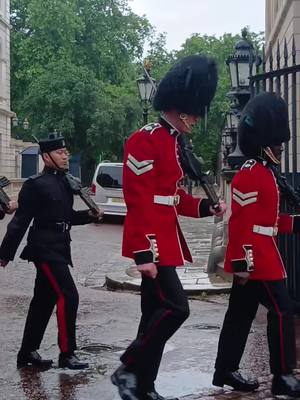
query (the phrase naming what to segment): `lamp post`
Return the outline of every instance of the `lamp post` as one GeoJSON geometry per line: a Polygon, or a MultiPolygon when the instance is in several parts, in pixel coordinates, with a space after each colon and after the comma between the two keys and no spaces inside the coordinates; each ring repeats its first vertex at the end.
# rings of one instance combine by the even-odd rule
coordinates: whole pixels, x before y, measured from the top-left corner
{"type": "Polygon", "coordinates": [[[15,128],[11,130],[15,131],[14,132],[14,135],[16,139],[24,138],[26,136],[23,132],[22,134],[22,129],[20,129],[22,127],[25,132],[29,129],[29,122],[27,118],[26,117],[23,119],[19,119],[15,113],[11,120],[12,124],[12,128],[15,128]],[[19,126],[20,128],[18,128],[19,126]]]}
{"type": "Polygon", "coordinates": [[[230,153],[232,153],[236,146],[237,138],[237,132],[238,120],[236,116],[236,115],[229,111],[226,115],[225,127],[222,135],[222,139],[223,161],[223,166],[224,168],[228,168],[228,157],[230,153]]]}
{"type": "Polygon", "coordinates": [[[19,120],[19,119],[16,114],[15,114],[12,119],[12,123],[13,127],[16,127],[22,125],[24,130],[28,130],[29,128],[29,122],[27,118],[26,117],[22,120],[19,120]]]}
{"type": "Polygon", "coordinates": [[[245,157],[241,151],[239,145],[239,140],[237,130],[238,123],[243,109],[250,98],[251,95],[249,78],[253,73],[253,64],[255,60],[257,66],[256,71],[261,63],[261,59],[255,52],[252,44],[247,37],[247,30],[243,29],[242,34],[242,38],[236,45],[234,54],[227,58],[226,63],[228,65],[231,79],[231,89],[228,94],[228,96],[231,100],[230,106],[231,110],[230,114],[234,116],[235,122],[232,118],[230,122],[230,127],[232,134],[236,139],[236,146],[233,152],[228,155],[228,165],[233,169],[238,169],[245,160],[245,157]]]}
{"type": "Polygon", "coordinates": [[[137,84],[141,101],[143,106],[143,122],[145,126],[148,122],[148,113],[149,105],[152,99],[155,92],[154,85],[155,87],[155,81],[153,78],[149,78],[150,76],[151,68],[151,64],[148,60],[144,60],[144,72],[143,76],[139,77],[137,80],[137,84]]]}

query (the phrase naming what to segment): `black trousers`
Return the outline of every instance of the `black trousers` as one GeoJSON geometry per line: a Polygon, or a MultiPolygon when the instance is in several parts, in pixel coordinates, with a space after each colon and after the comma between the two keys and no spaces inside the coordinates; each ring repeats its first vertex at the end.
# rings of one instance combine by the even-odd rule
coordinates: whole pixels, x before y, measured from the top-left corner
{"type": "Polygon", "coordinates": [[[67,353],[72,352],[76,349],[76,340],[75,329],[77,312],[79,300],[79,296],[68,265],[64,263],[43,263],[39,264],[35,264],[36,270],[36,277],[33,297],[31,301],[26,321],[21,348],[21,352],[33,351],[39,349],[42,340],[49,320],[56,304],[56,308],[58,331],[58,344],[61,352],[67,353]]]}
{"type": "Polygon", "coordinates": [[[270,358],[270,367],[271,373],[277,375],[290,373],[295,366],[295,353],[296,355],[293,310],[293,306],[285,285],[285,280],[267,281],[262,281],[248,280],[245,285],[240,285],[237,276],[234,279],[228,306],[219,340],[218,351],[215,366],[216,369],[222,371],[234,371],[238,369],[241,358],[243,354],[252,322],[256,314],[259,304],[261,304],[267,308],[267,333],[270,358]]]}
{"type": "Polygon", "coordinates": [[[178,329],[181,325],[189,316],[189,307],[187,298],[177,274],[175,267],[163,266],[159,266],[156,279],[151,279],[143,276],[141,287],[141,308],[142,314],[138,330],[137,338],[134,340],[121,357],[121,361],[131,370],[137,375],[139,390],[147,390],[153,388],[155,379],[156,379],[164,348],[167,341],[178,329]]]}

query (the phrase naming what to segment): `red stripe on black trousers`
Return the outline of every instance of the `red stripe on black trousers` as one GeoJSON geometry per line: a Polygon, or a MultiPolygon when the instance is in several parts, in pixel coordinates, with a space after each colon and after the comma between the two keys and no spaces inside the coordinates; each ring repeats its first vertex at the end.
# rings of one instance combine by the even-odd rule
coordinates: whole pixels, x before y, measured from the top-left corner
{"type": "Polygon", "coordinates": [[[274,306],[275,311],[278,317],[279,322],[279,326],[280,346],[280,359],[282,371],[287,371],[286,365],[285,352],[284,344],[283,325],[283,317],[277,302],[268,286],[265,281],[263,283],[265,288],[271,300],[271,301],[274,306]]]}
{"type": "Polygon", "coordinates": [[[50,268],[48,264],[42,262],[41,267],[48,278],[51,285],[56,293],[58,298],[57,301],[57,317],[59,345],[61,352],[68,352],[68,343],[67,328],[65,308],[65,297],[60,288],[58,283],[52,273],[50,268]]]}
{"type": "Polygon", "coordinates": [[[158,268],[158,274],[156,279],[142,277],[141,294],[141,301],[142,315],[138,331],[137,337],[131,344],[121,357],[121,361],[137,374],[138,378],[142,385],[150,387],[156,378],[162,355],[165,344],[170,337],[174,334],[189,315],[188,301],[177,274],[175,267],[162,266],[158,268]]]}

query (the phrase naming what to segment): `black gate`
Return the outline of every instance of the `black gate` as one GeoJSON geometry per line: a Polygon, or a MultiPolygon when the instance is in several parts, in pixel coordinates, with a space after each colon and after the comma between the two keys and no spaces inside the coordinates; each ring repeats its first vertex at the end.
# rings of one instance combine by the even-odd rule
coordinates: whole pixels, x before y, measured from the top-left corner
{"type": "MultiPolygon", "coordinates": [[[[300,141],[297,140],[297,132],[300,136],[300,119],[299,106],[297,106],[297,97],[300,106],[300,94],[299,79],[300,65],[296,65],[296,50],[294,36],[292,42],[291,57],[289,57],[286,40],[284,42],[283,56],[280,53],[280,47],[277,43],[276,60],[274,60],[271,52],[268,61],[268,68],[266,68],[266,61],[264,51],[263,52],[262,66],[263,70],[262,73],[258,73],[254,76],[250,76],[251,97],[262,91],[277,92],[284,98],[289,107],[289,111],[291,135],[291,141],[285,146],[284,153],[284,161],[282,170],[288,181],[296,190],[300,188],[300,141]],[[289,58],[292,65],[288,66],[289,58]]],[[[282,257],[286,267],[288,278],[288,286],[290,294],[295,300],[300,300],[300,234],[288,236],[284,235],[279,235],[279,246],[282,257]]],[[[282,203],[282,211],[286,211],[292,213],[300,212],[300,210],[296,210],[290,206],[285,202],[282,203]]]]}

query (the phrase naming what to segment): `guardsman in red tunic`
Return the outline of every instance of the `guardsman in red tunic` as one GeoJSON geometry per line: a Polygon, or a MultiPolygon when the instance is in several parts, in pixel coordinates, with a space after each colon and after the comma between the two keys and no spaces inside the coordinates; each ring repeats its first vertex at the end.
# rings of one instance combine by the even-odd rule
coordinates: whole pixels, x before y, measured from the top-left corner
{"type": "MultiPolygon", "coordinates": [[[[215,92],[217,81],[216,62],[204,56],[197,55],[184,58],[169,71],[160,83],[154,99],[154,108],[162,112],[159,122],[145,126],[130,136],[126,143],[125,150],[123,182],[123,189],[128,212],[125,220],[123,242],[123,255],[133,259],[142,275],[141,294],[142,315],[137,336],[121,357],[122,364],[112,376],[112,383],[117,385],[122,399],[131,400],[164,400],[156,391],[154,385],[166,341],[173,335],[189,315],[188,301],[176,272],[176,266],[183,265],[185,260],[193,261],[178,223],[178,214],[198,218],[215,214],[208,200],[191,197],[178,185],[184,174],[180,164],[178,144],[179,135],[189,133],[196,122],[205,115],[215,92]]],[[[220,215],[224,212],[225,204],[221,203],[220,215]]]]}
{"type": "Polygon", "coordinates": [[[295,363],[295,352],[293,308],[285,283],[286,273],[276,242],[277,232],[286,233],[299,232],[300,225],[298,216],[283,215],[279,213],[280,196],[274,172],[276,165],[279,165],[282,151],[282,143],[288,141],[290,137],[287,106],[283,99],[273,93],[263,93],[256,96],[246,105],[239,124],[239,136],[241,149],[247,157],[252,157],[242,167],[232,181],[232,203],[228,229],[228,245],[225,258],[225,270],[234,274],[233,283],[229,303],[220,337],[213,384],[217,386],[229,385],[240,391],[251,391],[258,388],[258,382],[245,379],[238,371],[240,362],[251,326],[259,305],[265,306],[268,311],[268,327],[267,331],[270,357],[270,368],[273,375],[272,390],[273,395],[288,395],[294,397],[300,397],[300,383],[292,373],[295,363]]]}

